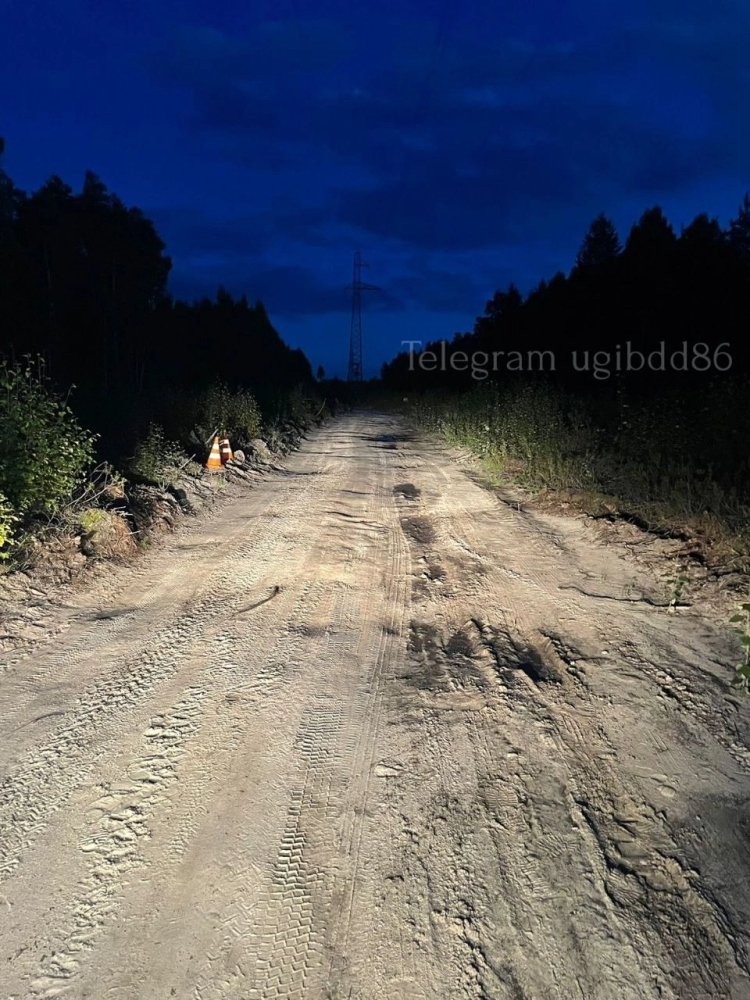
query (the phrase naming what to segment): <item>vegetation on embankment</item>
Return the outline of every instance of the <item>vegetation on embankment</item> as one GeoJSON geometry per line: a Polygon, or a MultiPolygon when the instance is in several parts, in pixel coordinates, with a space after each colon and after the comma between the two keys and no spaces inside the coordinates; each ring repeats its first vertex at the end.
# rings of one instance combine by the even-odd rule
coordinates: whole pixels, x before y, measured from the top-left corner
{"type": "Polygon", "coordinates": [[[750,458],[745,444],[750,433],[750,413],[744,405],[750,386],[746,379],[708,385],[687,400],[678,394],[650,398],[628,395],[620,385],[608,400],[581,397],[548,383],[521,378],[501,385],[489,384],[463,394],[443,390],[413,395],[398,407],[418,429],[439,434],[447,443],[470,450],[481,459],[487,481],[497,486],[520,485],[533,493],[534,503],[570,512],[577,510],[608,521],[617,538],[625,521],[653,535],[653,547],[659,547],[650,559],[639,544],[639,557],[661,577],[670,610],[697,601],[723,615],[740,610],[729,619],[740,641],[733,684],[750,690],[750,603],[746,603],[750,578],[750,458]]]}
{"type": "Polygon", "coordinates": [[[195,490],[212,479],[203,467],[213,435],[229,436],[234,448],[248,448],[251,462],[256,451],[265,454],[265,437],[276,451],[284,451],[296,445],[307,428],[329,416],[330,411],[317,394],[299,389],[287,395],[283,412],[266,419],[252,393],[216,382],[197,392],[166,397],[164,412],[169,414],[171,437],[154,421],[130,454],[115,464],[97,460],[97,436],[83,428],[68,399],[58,394],[45,374],[43,360],[39,357],[14,364],[0,360],[0,557],[7,568],[28,567],[44,554],[44,542],[68,536],[86,556],[128,555],[144,544],[153,525],[181,508],[191,508],[183,484],[191,481],[195,490]]]}
{"type": "MultiPolygon", "coordinates": [[[[199,475],[213,434],[228,434],[235,448],[265,436],[280,447],[329,410],[304,353],[287,345],[272,324],[262,303],[233,298],[221,285],[214,296],[189,303],[175,299],[166,287],[172,263],[153,224],[138,208],[129,208],[90,171],[77,194],[56,175],[31,195],[20,190],[0,168],[0,556],[7,566],[21,561],[22,539],[38,538],[43,527],[69,528],[87,536],[106,519],[85,512],[107,508],[127,518],[129,498],[133,500],[131,526],[146,515],[145,489],[169,490],[178,475],[199,475]]],[[[121,526],[111,521],[116,536],[121,526]]]]}
{"type": "Polygon", "coordinates": [[[420,428],[439,432],[449,443],[466,447],[482,458],[487,472],[575,504],[594,516],[626,519],[649,531],[690,541],[692,558],[720,560],[725,571],[750,572],[750,457],[744,446],[750,432],[750,414],[743,404],[748,388],[741,382],[708,385],[687,399],[678,393],[652,398],[629,395],[621,385],[606,398],[585,398],[543,381],[520,378],[502,385],[490,384],[462,394],[441,391],[416,395],[410,399],[410,416],[420,428]],[[734,414],[731,424],[726,421],[726,412],[734,414]]]}

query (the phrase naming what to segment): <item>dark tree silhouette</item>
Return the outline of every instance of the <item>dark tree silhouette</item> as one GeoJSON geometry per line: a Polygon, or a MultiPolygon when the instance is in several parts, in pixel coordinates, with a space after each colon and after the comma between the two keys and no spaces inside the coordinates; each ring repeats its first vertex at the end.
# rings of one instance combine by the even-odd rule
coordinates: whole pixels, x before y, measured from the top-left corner
{"type": "Polygon", "coordinates": [[[93,172],[87,172],[78,195],[56,175],[30,196],[19,190],[0,168],[0,352],[12,357],[41,353],[46,359],[48,373],[60,389],[76,384],[75,407],[83,422],[102,433],[104,451],[121,455],[162,408],[166,390],[196,390],[219,378],[233,386],[250,388],[269,412],[280,413],[285,393],[297,385],[315,383],[309,363],[303,352],[290,350],[273,327],[261,302],[251,307],[244,296],[237,301],[221,286],[214,301],[206,299],[190,304],[173,300],[166,287],[172,263],[151,221],[139,209],[125,206],[93,172]]]}
{"type": "Polygon", "coordinates": [[[732,248],[738,256],[745,260],[750,260],[750,194],[746,193],[737,215],[730,223],[728,234],[728,240],[732,248]]]}
{"type": "Polygon", "coordinates": [[[576,257],[576,266],[580,268],[593,267],[604,264],[618,256],[622,249],[617,232],[612,222],[606,217],[603,212],[592,221],[576,257]]]}
{"type": "MultiPolygon", "coordinates": [[[[615,228],[603,213],[590,224],[569,276],[559,272],[548,280],[543,280],[523,298],[514,286],[493,294],[470,334],[457,335],[442,347],[447,363],[423,367],[418,356],[403,352],[382,368],[385,385],[405,391],[442,387],[474,387],[478,382],[469,367],[451,364],[454,353],[494,353],[551,351],[558,362],[553,377],[557,382],[604,401],[612,395],[610,380],[595,381],[590,373],[572,371],[571,353],[627,358],[628,345],[648,357],[655,351],[695,350],[706,359],[693,365],[691,352],[686,371],[659,368],[658,364],[622,366],[621,371],[631,390],[644,395],[703,384],[729,368],[737,375],[746,374],[750,351],[746,330],[750,299],[750,195],[745,195],[742,205],[726,231],[705,213],[696,217],[678,236],[658,205],[645,211],[632,227],[622,251],[615,228]],[[721,369],[712,366],[715,351],[722,350],[721,369]]],[[[501,381],[510,377],[501,359],[487,377],[501,381]]],[[[437,345],[428,343],[423,350],[435,351],[437,345]]]]}
{"type": "Polygon", "coordinates": [[[676,238],[673,228],[664,215],[661,207],[655,206],[644,212],[637,223],[632,227],[624,249],[625,255],[644,267],[655,264],[662,265],[668,261],[676,243],[676,238]]]}

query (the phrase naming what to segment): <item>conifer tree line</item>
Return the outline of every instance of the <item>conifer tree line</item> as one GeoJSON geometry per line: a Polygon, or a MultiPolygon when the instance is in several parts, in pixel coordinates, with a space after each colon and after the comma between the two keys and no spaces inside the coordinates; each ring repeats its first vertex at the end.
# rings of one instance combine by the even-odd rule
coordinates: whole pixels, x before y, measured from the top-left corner
{"type": "Polygon", "coordinates": [[[161,418],[165,391],[196,391],[216,380],[252,391],[263,408],[271,412],[285,392],[314,383],[311,367],[302,351],[290,349],[275,330],[261,302],[250,304],[244,296],[236,300],[221,287],[214,298],[188,303],[174,299],[166,287],[172,263],[152,222],[138,208],[128,207],[92,172],[87,172],[79,193],[55,175],[32,194],[21,191],[0,167],[0,354],[11,359],[43,355],[48,377],[63,392],[74,384],[73,407],[84,424],[98,430],[110,457],[126,452],[155,417],[161,418]]]}
{"type": "Polygon", "coordinates": [[[560,272],[541,282],[524,297],[514,284],[492,296],[471,332],[455,334],[452,340],[418,345],[403,351],[382,369],[384,384],[395,389],[471,388],[480,379],[501,381],[510,377],[508,371],[546,372],[545,378],[582,394],[610,391],[618,363],[623,377],[633,391],[654,392],[660,387],[687,388],[717,377],[734,379],[747,373],[750,350],[747,333],[750,316],[750,196],[746,194],[736,216],[726,229],[706,214],[700,214],[677,234],[659,206],[645,210],[622,245],[613,223],[602,213],[590,223],[569,275],[560,272]],[[505,351],[475,374],[462,357],[505,351]],[[423,350],[438,353],[438,359],[422,366],[418,356],[423,350]],[[602,363],[599,375],[594,377],[593,356],[598,352],[602,363]],[[678,348],[687,359],[687,372],[680,357],[670,360],[678,348]],[[508,352],[520,352],[521,357],[508,364],[508,352]],[[528,352],[546,352],[544,358],[528,358],[528,352]],[[663,342],[666,361],[662,367],[658,353],[661,349],[663,342]],[[628,343],[633,355],[628,369],[626,352],[628,343]],[[641,365],[637,352],[647,361],[641,365]]]}

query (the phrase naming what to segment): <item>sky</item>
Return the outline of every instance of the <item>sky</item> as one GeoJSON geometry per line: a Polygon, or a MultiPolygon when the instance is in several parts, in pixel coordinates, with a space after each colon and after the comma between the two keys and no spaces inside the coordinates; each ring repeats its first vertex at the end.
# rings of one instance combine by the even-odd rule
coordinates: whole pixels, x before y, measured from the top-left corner
{"type": "Polygon", "coordinates": [[[333,0],[212,0],[25,0],[5,7],[0,45],[0,133],[5,139],[4,168],[19,187],[32,192],[54,173],[78,191],[90,169],[129,206],[138,206],[153,220],[173,262],[169,288],[175,296],[191,300],[224,288],[263,302],[278,333],[331,375],[345,376],[349,343],[353,254],[362,252],[362,279],[380,288],[363,294],[362,321],[365,376],[372,376],[409,341],[432,340],[470,330],[494,292],[514,282],[523,293],[559,270],[569,272],[588,224],[602,210],[614,221],[623,240],[643,210],[658,203],[678,231],[702,211],[727,224],[750,186],[750,5],[744,0],[630,0],[535,0],[383,0],[364,6],[333,0]]]}

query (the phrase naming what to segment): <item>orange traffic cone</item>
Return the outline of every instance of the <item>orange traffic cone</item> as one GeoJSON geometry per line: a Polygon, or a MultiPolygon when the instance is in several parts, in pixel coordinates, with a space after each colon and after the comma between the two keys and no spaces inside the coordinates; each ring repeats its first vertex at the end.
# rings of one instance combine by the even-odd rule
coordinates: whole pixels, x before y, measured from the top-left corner
{"type": "Polygon", "coordinates": [[[215,436],[210,455],[206,463],[205,468],[211,470],[222,469],[222,464],[219,442],[219,438],[215,436]]]}
{"type": "Polygon", "coordinates": [[[221,439],[220,447],[221,459],[222,463],[233,460],[233,453],[228,438],[221,439]]]}

